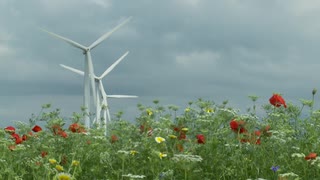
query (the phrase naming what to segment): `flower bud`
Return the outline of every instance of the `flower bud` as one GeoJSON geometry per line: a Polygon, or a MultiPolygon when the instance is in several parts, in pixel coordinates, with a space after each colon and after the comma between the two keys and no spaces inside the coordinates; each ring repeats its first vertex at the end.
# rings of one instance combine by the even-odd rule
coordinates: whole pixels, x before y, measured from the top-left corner
{"type": "Polygon", "coordinates": [[[317,89],[315,87],[312,92],[312,95],[315,95],[317,91],[317,89]]]}

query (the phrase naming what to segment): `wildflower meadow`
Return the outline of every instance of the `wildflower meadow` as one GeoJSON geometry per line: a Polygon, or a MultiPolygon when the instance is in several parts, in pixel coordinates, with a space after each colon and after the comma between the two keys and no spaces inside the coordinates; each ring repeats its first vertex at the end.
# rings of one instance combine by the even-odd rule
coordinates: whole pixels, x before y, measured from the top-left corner
{"type": "Polygon", "coordinates": [[[228,101],[217,104],[213,101],[200,99],[190,102],[183,108],[172,105],[162,106],[158,100],[154,100],[148,107],[138,103],[139,114],[131,120],[123,119],[121,112],[117,113],[113,119],[107,126],[107,136],[104,135],[104,129],[93,128],[87,130],[83,124],[84,111],[72,114],[70,118],[62,118],[59,109],[52,109],[50,105],[43,105],[39,115],[32,115],[28,123],[16,122],[11,126],[0,128],[0,179],[43,180],[117,180],[136,179],[159,180],[213,180],[217,179],[228,180],[246,180],[250,179],[286,180],[297,179],[308,180],[320,178],[320,158],[316,155],[320,154],[320,110],[314,109],[316,88],[310,94],[310,100],[301,100],[301,104],[294,104],[286,102],[284,95],[271,93],[269,101],[260,107],[255,105],[260,99],[256,96],[248,96],[252,103],[245,113],[228,106],[228,101]],[[263,115],[257,115],[258,108],[263,110],[263,115]],[[303,112],[307,112],[307,116],[303,116],[303,112]]]}

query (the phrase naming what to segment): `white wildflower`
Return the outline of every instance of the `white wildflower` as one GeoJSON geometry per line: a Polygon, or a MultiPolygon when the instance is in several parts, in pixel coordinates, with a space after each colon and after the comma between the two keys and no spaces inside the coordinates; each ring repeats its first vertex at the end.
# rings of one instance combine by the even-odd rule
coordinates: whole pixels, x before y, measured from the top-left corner
{"type": "Polygon", "coordinates": [[[195,155],[190,155],[178,154],[174,154],[173,158],[172,159],[173,161],[178,162],[182,161],[191,162],[201,162],[203,160],[201,156],[195,155]]]}
{"type": "Polygon", "coordinates": [[[213,119],[211,120],[199,119],[195,121],[200,123],[201,122],[207,123],[210,123],[214,121],[213,119]]]}
{"type": "Polygon", "coordinates": [[[119,154],[123,154],[128,155],[130,154],[130,151],[129,151],[120,150],[116,152],[119,154]]]}
{"type": "Polygon", "coordinates": [[[233,109],[231,110],[229,109],[222,108],[218,110],[228,112],[230,113],[234,115],[234,116],[237,115],[238,111],[239,112],[241,111],[238,109],[233,109]]]}
{"type": "Polygon", "coordinates": [[[292,146],[292,149],[299,150],[300,150],[300,148],[295,146],[292,146]]]}
{"type": "Polygon", "coordinates": [[[121,175],[124,177],[128,177],[134,179],[142,179],[146,177],[145,175],[138,175],[128,174],[126,175],[121,175]]]}
{"type": "Polygon", "coordinates": [[[298,177],[298,175],[292,172],[289,173],[279,174],[280,177],[298,177]]]}
{"type": "Polygon", "coordinates": [[[276,113],[271,113],[270,116],[276,117],[280,117],[280,114],[276,113]]]}
{"type": "Polygon", "coordinates": [[[240,145],[236,144],[225,144],[226,147],[238,147],[240,145]]]}
{"type": "Polygon", "coordinates": [[[320,157],[316,157],[313,161],[312,159],[311,165],[313,165],[317,164],[318,167],[320,163],[320,157]]]}
{"type": "Polygon", "coordinates": [[[107,137],[103,136],[93,136],[94,139],[105,139],[107,137]]]}
{"type": "Polygon", "coordinates": [[[305,156],[305,154],[301,153],[294,153],[290,156],[293,157],[304,158],[305,156]]]}

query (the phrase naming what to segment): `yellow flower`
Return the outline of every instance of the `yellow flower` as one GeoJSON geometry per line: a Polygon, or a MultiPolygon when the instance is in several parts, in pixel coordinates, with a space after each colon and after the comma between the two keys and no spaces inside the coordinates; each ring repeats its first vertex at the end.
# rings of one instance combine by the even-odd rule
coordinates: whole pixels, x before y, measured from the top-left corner
{"type": "Polygon", "coordinates": [[[207,108],[206,111],[207,113],[211,113],[215,111],[211,108],[207,108]]]}
{"type": "Polygon", "coordinates": [[[51,164],[55,164],[57,161],[54,159],[49,159],[49,161],[51,164]]]}
{"type": "Polygon", "coordinates": [[[60,173],[57,175],[57,179],[60,180],[71,180],[71,175],[67,173],[60,173]]]}
{"type": "Polygon", "coordinates": [[[147,109],[146,111],[149,116],[151,116],[153,113],[151,109],[147,109]]]}
{"type": "Polygon", "coordinates": [[[159,156],[161,160],[163,157],[167,157],[167,154],[161,153],[160,151],[159,156]]]}
{"type": "Polygon", "coordinates": [[[59,165],[58,166],[57,164],[55,168],[59,171],[63,171],[64,170],[63,166],[59,165]]]}
{"type": "Polygon", "coordinates": [[[184,131],[188,131],[188,128],[183,128],[180,130],[184,131]]]}
{"type": "Polygon", "coordinates": [[[185,111],[186,112],[190,112],[191,109],[190,108],[186,108],[185,111]]]}
{"type": "Polygon", "coordinates": [[[77,166],[81,163],[79,161],[73,160],[72,162],[72,166],[77,166]]]}
{"type": "Polygon", "coordinates": [[[158,143],[161,143],[165,141],[165,139],[161,137],[155,137],[155,141],[158,143]]]}
{"type": "Polygon", "coordinates": [[[178,136],[172,135],[167,135],[172,139],[176,139],[177,137],[178,136]]]}
{"type": "Polygon", "coordinates": [[[130,153],[132,155],[134,155],[138,153],[137,151],[133,150],[131,150],[130,153]]]}

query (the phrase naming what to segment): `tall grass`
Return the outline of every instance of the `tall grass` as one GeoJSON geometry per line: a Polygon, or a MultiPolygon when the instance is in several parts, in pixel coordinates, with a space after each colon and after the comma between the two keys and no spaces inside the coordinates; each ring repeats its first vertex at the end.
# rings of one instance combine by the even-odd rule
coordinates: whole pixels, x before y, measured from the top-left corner
{"type": "Polygon", "coordinates": [[[140,112],[134,124],[122,118],[121,113],[116,116],[115,120],[108,124],[108,134],[106,138],[102,129],[83,130],[83,114],[73,114],[70,119],[61,118],[59,109],[51,110],[50,105],[44,105],[38,115],[31,118],[29,124],[17,122],[15,126],[15,133],[21,136],[25,134],[27,139],[17,144],[16,138],[12,138],[12,132],[5,131],[4,127],[0,132],[0,179],[94,179],[144,179],[165,180],[174,179],[179,180],[246,179],[318,179],[320,175],[320,159],[313,155],[307,156],[311,153],[319,153],[320,115],[320,110],[313,110],[315,91],[311,100],[302,100],[300,105],[287,104],[287,108],[274,106],[267,102],[262,107],[265,113],[264,117],[258,117],[256,113],[256,103],[259,99],[255,96],[249,96],[253,103],[246,113],[241,113],[228,105],[227,101],[220,104],[200,99],[188,103],[181,114],[176,113],[180,108],[174,105],[168,106],[162,106],[156,99],[151,106],[137,105],[140,112]],[[35,125],[41,124],[42,131],[29,133],[35,125]],[[309,116],[303,118],[301,113],[303,109],[310,111],[309,116]],[[238,125],[236,129],[232,129],[231,124],[232,120],[238,125]],[[76,125],[77,128],[66,126],[65,123],[76,125]]]}

